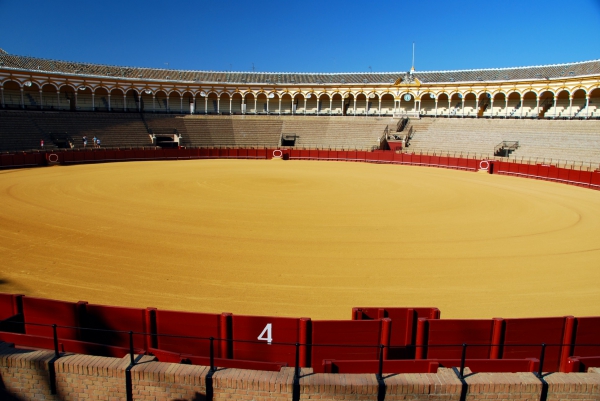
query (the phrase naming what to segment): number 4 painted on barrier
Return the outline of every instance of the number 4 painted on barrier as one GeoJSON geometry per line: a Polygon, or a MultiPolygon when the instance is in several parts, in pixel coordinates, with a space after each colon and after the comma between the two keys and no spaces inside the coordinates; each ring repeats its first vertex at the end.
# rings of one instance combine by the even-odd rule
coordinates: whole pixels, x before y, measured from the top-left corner
{"type": "Polygon", "coordinates": [[[265,326],[265,327],[258,337],[257,339],[260,340],[267,341],[267,344],[271,345],[272,341],[272,324],[270,323],[265,326]],[[265,336],[266,333],[266,338],[265,336]]]}

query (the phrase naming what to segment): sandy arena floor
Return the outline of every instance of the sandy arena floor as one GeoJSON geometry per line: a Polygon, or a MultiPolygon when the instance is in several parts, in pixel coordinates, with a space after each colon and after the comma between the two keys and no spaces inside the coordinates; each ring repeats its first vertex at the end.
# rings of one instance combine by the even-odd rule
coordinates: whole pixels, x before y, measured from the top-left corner
{"type": "Polygon", "coordinates": [[[477,318],[568,315],[600,315],[600,191],[541,181],[431,168],[334,162],[207,160],[197,161],[119,163],[0,171],[0,291],[35,296],[104,304],[195,311],[339,319],[350,319],[352,306],[438,306],[445,318],[477,318]]]}

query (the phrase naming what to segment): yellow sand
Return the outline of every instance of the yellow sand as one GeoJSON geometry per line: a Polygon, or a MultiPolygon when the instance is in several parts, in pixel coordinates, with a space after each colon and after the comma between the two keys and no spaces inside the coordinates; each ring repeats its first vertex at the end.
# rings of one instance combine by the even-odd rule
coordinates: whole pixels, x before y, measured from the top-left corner
{"type": "Polygon", "coordinates": [[[338,319],[350,319],[352,306],[437,306],[445,318],[473,318],[569,315],[600,315],[600,192],[556,183],[442,169],[338,162],[206,160],[190,161],[121,163],[0,171],[0,291],[73,301],[82,300],[103,304],[181,310],[338,319]]]}

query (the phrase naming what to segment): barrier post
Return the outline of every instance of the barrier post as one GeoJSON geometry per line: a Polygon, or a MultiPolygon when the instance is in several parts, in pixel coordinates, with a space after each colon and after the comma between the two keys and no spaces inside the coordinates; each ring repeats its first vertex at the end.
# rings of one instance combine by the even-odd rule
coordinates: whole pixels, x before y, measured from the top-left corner
{"type": "Polygon", "coordinates": [[[130,365],[133,366],[135,365],[134,354],[134,346],[133,335],[133,331],[129,331],[130,349],[130,365]]]}
{"type": "Polygon", "coordinates": [[[212,337],[210,337],[210,371],[213,372],[215,371],[214,360],[214,338],[212,337]]]}
{"type": "Polygon", "coordinates": [[[539,361],[539,369],[537,373],[538,378],[541,378],[543,374],[543,368],[545,353],[546,344],[542,342],[541,347],[541,352],[539,361]]]}
{"type": "Polygon", "coordinates": [[[298,380],[300,375],[300,345],[297,341],[295,344],[295,363],[294,380],[298,380]]]}
{"type": "Polygon", "coordinates": [[[463,379],[464,377],[464,372],[466,355],[467,345],[466,343],[463,343],[462,346],[461,367],[460,365],[460,378],[463,379]]]}
{"type": "Polygon", "coordinates": [[[59,356],[59,350],[57,334],[57,325],[55,324],[52,325],[53,329],[53,334],[54,346],[55,358],[58,358],[59,356]]]}
{"type": "Polygon", "coordinates": [[[380,344],[379,349],[380,347],[379,358],[379,362],[377,378],[378,380],[382,380],[383,376],[383,362],[384,350],[385,346],[382,344],[380,344]]]}

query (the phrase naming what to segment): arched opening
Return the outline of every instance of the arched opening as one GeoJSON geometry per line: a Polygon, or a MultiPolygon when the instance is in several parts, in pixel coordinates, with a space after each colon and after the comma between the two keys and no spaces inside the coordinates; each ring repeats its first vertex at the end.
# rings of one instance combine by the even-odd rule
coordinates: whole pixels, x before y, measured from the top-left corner
{"type": "Polygon", "coordinates": [[[212,92],[209,92],[207,98],[207,107],[208,111],[207,114],[218,114],[220,110],[220,103],[219,98],[216,93],[212,92]]]}
{"type": "Polygon", "coordinates": [[[155,113],[167,113],[167,100],[168,98],[166,92],[162,90],[160,90],[155,93],[153,104],[154,104],[154,108],[153,108],[155,113]]]}
{"type": "Polygon", "coordinates": [[[281,114],[291,114],[292,110],[292,96],[288,93],[286,93],[282,95],[281,100],[281,114]]]}
{"type": "Polygon", "coordinates": [[[586,91],[583,89],[577,89],[573,94],[573,98],[571,110],[571,114],[572,118],[583,119],[585,118],[586,100],[586,91]]]}
{"type": "Polygon", "coordinates": [[[26,81],[23,86],[24,91],[23,92],[23,103],[25,109],[36,110],[40,109],[41,104],[40,97],[40,92],[38,84],[30,81],[26,81]]]}
{"type": "Polygon", "coordinates": [[[242,109],[243,114],[255,114],[256,111],[254,107],[255,107],[255,95],[252,93],[247,93],[244,97],[244,103],[242,109]]]}
{"type": "Polygon", "coordinates": [[[480,94],[478,99],[477,108],[477,117],[491,117],[491,107],[492,97],[490,93],[486,92],[480,94]]]}
{"type": "Polygon", "coordinates": [[[549,117],[545,114],[553,107],[554,103],[554,94],[549,91],[543,91],[539,96],[539,105],[538,118],[542,118],[549,117]]]}
{"type": "Polygon", "coordinates": [[[409,93],[401,94],[401,98],[399,108],[399,113],[404,116],[412,115],[416,115],[416,110],[415,108],[416,104],[415,99],[413,95],[409,93]]]}
{"type": "Polygon", "coordinates": [[[506,104],[506,96],[504,93],[500,92],[501,93],[496,93],[492,98],[493,102],[492,103],[491,116],[492,118],[499,117],[504,117],[506,116],[505,112],[506,104]]]}
{"type": "Polygon", "coordinates": [[[343,102],[343,115],[345,116],[350,115],[354,115],[354,96],[352,93],[348,93],[344,95],[343,102]]]}
{"type": "Polygon", "coordinates": [[[588,109],[586,113],[587,113],[588,118],[600,119],[600,88],[596,88],[591,91],[589,95],[588,109]]]}
{"type": "Polygon", "coordinates": [[[524,94],[523,99],[522,107],[520,116],[523,118],[537,118],[537,95],[534,91],[529,91],[524,94]]]}
{"type": "Polygon", "coordinates": [[[358,93],[355,98],[355,102],[353,107],[355,107],[354,112],[353,114],[358,116],[361,115],[365,115],[365,114],[367,107],[367,98],[365,94],[363,93],[358,93]]]}
{"type": "Polygon", "coordinates": [[[518,110],[520,109],[521,105],[521,97],[520,93],[516,92],[513,92],[508,95],[508,106],[506,111],[507,113],[507,118],[514,118],[518,117],[518,110]]]}
{"type": "Polygon", "coordinates": [[[297,94],[294,96],[292,108],[293,106],[293,114],[304,114],[304,109],[305,111],[304,104],[304,96],[301,94],[297,94]]]}
{"type": "Polygon", "coordinates": [[[123,111],[125,106],[124,101],[124,93],[121,89],[117,88],[110,91],[110,111],[123,111]]]}
{"type": "Polygon", "coordinates": [[[224,92],[220,94],[219,114],[224,115],[230,115],[231,113],[232,105],[232,101],[231,96],[228,92],[224,92]]]}
{"type": "Polygon", "coordinates": [[[570,93],[566,90],[563,90],[558,93],[556,97],[556,101],[553,116],[553,118],[562,118],[564,119],[569,118],[569,103],[570,105],[569,97],[570,93]]]}
{"type": "Polygon", "coordinates": [[[168,113],[180,114],[182,113],[183,101],[182,97],[179,92],[173,91],[169,93],[168,98],[168,110],[167,108],[168,113]]]}
{"type": "Polygon", "coordinates": [[[305,114],[310,115],[316,115],[317,113],[318,103],[317,99],[318,100],[317,96],[313,93],[308,93],[305,98],[306,102],[306,109],[305,114]]]}
{"type": "Polygon", "coordinates": [[[3,91],[2,95],[4,108],[9,109],[21,109],[21,88],[18,82],[12,81],[6,81],[3,86],[3,91]]]}
{"type": "Polygon", "coordinates": [[[433,117],[435,114],[435,95],[432,93],[426,93],[421,95],[421,101],[420,114],[423,116],[429,116],[433,117]]]}
{"type": "Polygon", "coordinates": [[[393,115],[394,105],[394,96],[390,93],[386,93],[381,96],[381,115],[384,116],[391,116],[393,115]]]}
{"type": "Polygon", "coordinates": [[[95,110],[105,112],[109,111],[109,93],[106,88],[100,87],[95,90],[94,93],[93,103],[95,110]]]}
{"type": "Polygon", "coordinates": [[[331,111],[330,96],[327,94],[321,94],[318,99],[318,105],[317,112],[318,114],[329,115],[331,111]]]}
{"type": "Polygon", "coordinates": [[[236,115],[242,114],[242,94],[238,92],[237,92],[232,95],[232,114],[238,114],[236,115]]]}
{"type": "Polygon", "coordinates": [[[78,87],[76,92],[77,94],[77,110],[84,111],[94,111],[93,102],[93,95],[92,97],[93,92],[91,88],[83,85],[78,87]]]}
{"type": "Polygon", "coordinates": [[[463,104],[464,106],[462,112],[462,116],[465,117],[475,117],[477,112],[477,99],[476,94],[472,93],[467,93],[464,97],[463,104]]]}
{"type": "Polygon", "coordinates": [[[75,89],[69,85],[65,85],[60,88],[59,102],[59,110],[63,110],[76,111],[76,104],[75,89]]]}
{"type": "Polygon", "coordinates": [[[267,95],[263,92],[262,92],[257,95],[256,100],[256,106],[257,114],[267,114],[267,95]]]}
{"type": "Polygon", "coordinates": [[[368,97],[366,109],[366,114],[372,116],[378,116],[379,114],[379,95],[374,93],[372,93],[368,95],[368,97]]]}
{"type": "Polygon", "coordinates": [[[462,115],[462,104],[463,106],[462,98],[462,94],[458,93],[455,93],[451,95],[451,99],[449,109],[449,117],[457,117],[462,115]]]}
{"type": "Polygon", "coordinates": [[[149,89],[145,89],[141,91],[140,100],[140,111],[143,112],[150,113],[154,112],[154,108],[153,95],[151,90],[149,89]]]}
{"type": "Polygon", "coordinates": [[[279,98],[278,94],[274,93],[269,93],[267,96],[267,111],[266,109],[267,114],[279,114],[279,98]]]}
{"type": "Polygon", "coordinates": [[[126,93],[125,98],[125,110],[129,112],[137,112],[139,109],[139,97],[137,91],[133,89],[129,89],[126,93]]]}
{"type": "Polygon", "coordinates": [[[195,100],[195,105],[194,114],[205,114],[206,112],[207,97],[205,92],[201,91],[196,94],[194,98],[195,100]]]}
{"type": "Polygon", "coordinates": [[[42,90],[41,99],[42,109],[49,110],[54,110],[58,109],[58,99],[57,90],[55,86],[51,84],[46,84],[42,86],[42,90]]]}
{"type": "Polygon", "coordinates": [[[182,113],[187,114],[191,114],[195,107],[194,102],[194,97],[192,93],[188,91],[186,91],[181,95],[182,101],[182,113]]]}
{"type": "Polygon", "coordinates": [[[434,116],[439,117],[448,116],[450,108],[449,107],[450,103],[449,102],[449,95],[446,93],[442,93],[438,95],[437,100],[437,109],[434,116]]]}

